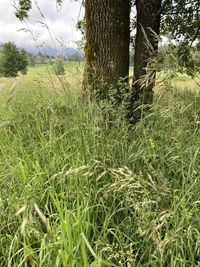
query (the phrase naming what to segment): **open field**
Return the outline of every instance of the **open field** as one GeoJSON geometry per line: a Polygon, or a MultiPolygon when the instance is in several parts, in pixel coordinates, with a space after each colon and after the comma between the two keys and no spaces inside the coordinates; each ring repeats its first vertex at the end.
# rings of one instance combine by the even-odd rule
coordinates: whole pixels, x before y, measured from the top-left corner
{"type": "MultiPolygon", "coordinates": [[[[28,73],[28,77],[46,77],[48,76],[48,72],[53,75],[54,73],[53,69],[53,65],[49,64],[36,64],[35,67],[30,67],[28,73]]],[[[79,75],[82,70],[83,70],[83,63],[76,62],[72,62],[68,61],[69,62],[65,62],[65,69],[66,75],[79,75]]]]}
{"type": "MultiPolygon", "coordinates": [[[[54,87],[53,81],[56,88],[60,86],[60,82],[58,78],[54,73],[53,65],[49,64],[36,64],[35,67],[29,67],[27,75],[16,78],[8,78],[0,77],[0,84],[8,85],[7,87],[11,86],[13,82],[19,82],[19,80],[23,80],[24,82],[28,84],[32,82],[42,83],[48,87],[54,87]]],[[[68,61],[70,62],[65,62],[65,74],[62,79],[67,86],[67,84],[71,87],[75,88],[80,89],[82,81],[83,74],[83,70],[84,66],[83,63],[76,62],[72,62],[68,61]]],[[[199,90],[200,77],[198,77],[194,80],[188,76],[179,74],[179,76],[172,79],[172,84],[176,89],[183,90],[199,90]]],[[[162,80],[164,76],[163,74],[158,74],[158,80],[162,80]]],[[[133,74],[133,70],[131,66],[130,71],[130,77],[132,78],[133,74]]]]}
{"type": "Polygon", "coordinates": [[[0,78],[0,84],[4,84],[0,96],[0,266],[53,267],[102,267],[106,266],[129,267],[141,266],[156,267],[185,267],[200,266],[200,150],[200,94],[197,83],[185,76],[181,76],[173,80],[174,88],[164,91],[158,88],[152,112],[143,117],[137,125],[130,127],[118,111],[114,123],[109,125],[103,112],[92,102],[83,104],[80,97],[82,66],[74,63],[66,67],[66,74],[60,86],[59,79],[50,71],[50,77],[46,71],[46,67],[42,65],[30,69],[27,76],[16,79],[0,78]],[[17,88],[10,89],[15,82],[17,88]]]}

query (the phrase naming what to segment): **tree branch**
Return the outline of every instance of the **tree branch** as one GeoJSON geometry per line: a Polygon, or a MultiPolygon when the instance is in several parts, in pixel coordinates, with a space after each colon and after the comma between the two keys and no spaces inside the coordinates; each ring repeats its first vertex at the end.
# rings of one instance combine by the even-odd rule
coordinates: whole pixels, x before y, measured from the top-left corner
{"type": "Polygon", "coordinates": [[[160,15],[163,11],[167,5],[168,5],[171,0],[164,0],[164,1],[161,7],[157,13],[156,16],[160,15]]]}

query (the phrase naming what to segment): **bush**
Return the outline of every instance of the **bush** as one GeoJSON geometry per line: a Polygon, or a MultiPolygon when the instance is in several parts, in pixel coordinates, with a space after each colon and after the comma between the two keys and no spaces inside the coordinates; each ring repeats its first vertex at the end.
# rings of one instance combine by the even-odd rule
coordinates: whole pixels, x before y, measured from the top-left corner
{"type": "Polygon", "coordinates": [[[57,59],[54,65],[54,70],[56,75],[64,75],[65,74],[65,70],[63,60],[61,59],[57,59]]]}

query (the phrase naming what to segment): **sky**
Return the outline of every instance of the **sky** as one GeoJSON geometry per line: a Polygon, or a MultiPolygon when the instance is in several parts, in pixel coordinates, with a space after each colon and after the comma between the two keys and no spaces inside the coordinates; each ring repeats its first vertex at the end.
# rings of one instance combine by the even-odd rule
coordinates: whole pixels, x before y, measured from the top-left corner
{"type": "Polygon", "coordinates": [[[14,5],[17,4],[18,0],[0,0],[0,43],[11,41],[15,42],[19,47],[30,48],[36,47],[36,45],[47,45],[53,47],[57,47],[61,46],[66,47],[72,47],[76,48],[76,41],[81,39],[81,33],[76,28],[76,24],[78,20],[82,18],[83,14],[83,7],[81,7],[81,0],[76,1],[72,0],[64,0],[61,9],[56,4],[56,0],[32,0],[33,4],[33,8],[30,13],[30,16],[27,22],[20,22],[15,16],[15,9],[14,5]],[[36,2],[43,13],[46,22],[50,30],[49,34],[47,27],[45,27],[44,20],[40,14],[35,3],[36,2]],[[53,38],[50,37],[51,34],[53,38]]]}

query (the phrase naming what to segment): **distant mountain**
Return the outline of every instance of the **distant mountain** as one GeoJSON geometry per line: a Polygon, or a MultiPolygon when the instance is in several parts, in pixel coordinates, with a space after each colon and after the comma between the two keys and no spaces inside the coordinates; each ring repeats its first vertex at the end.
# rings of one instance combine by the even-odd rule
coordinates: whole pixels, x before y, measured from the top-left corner
{"type": "Polygon", "coordinates": [[[66,57],[76,53],[80,53],[80,51],[74,48],[66,47],[68,48],[56,48],[49,46],[45,46],[39,49],[35,47],[28,48],[26,49],[28,53],[35,55],[36,55],[40,52],[45,56],[54,56],[52,57],[59,56],[66,57]]]}
{"type": "MultiPolygon", "coordinates": [[[[74,54],[83,54],[83,52],[77,49],[70,47],[63,48],[59,47],[56,48],[49,45],[45,45],[44,47],[38,48],[33,46],[29,47],[25,46],[23,48],[30,54],[34,55],[38,55],[38,53],[42,53],[42,55],[47,56],[55,57],[57,56],[64,57],[68,57],[74,54]]],[[[3,47],[4,43],[0,42],[0,49],[3,47]]]]}

